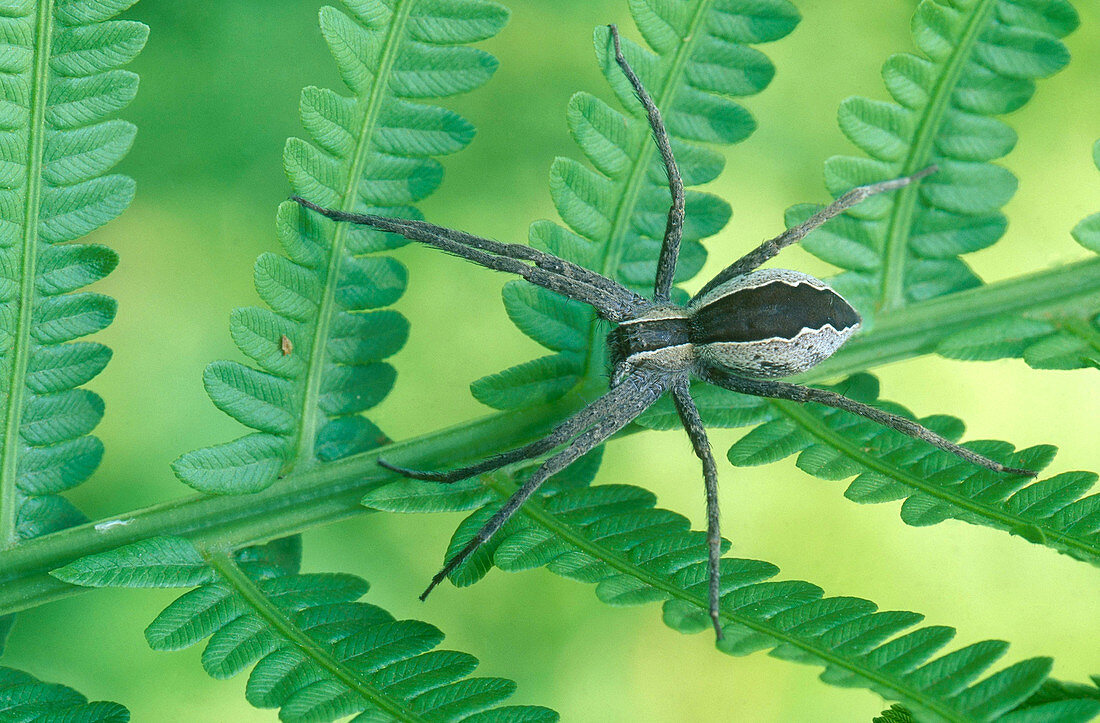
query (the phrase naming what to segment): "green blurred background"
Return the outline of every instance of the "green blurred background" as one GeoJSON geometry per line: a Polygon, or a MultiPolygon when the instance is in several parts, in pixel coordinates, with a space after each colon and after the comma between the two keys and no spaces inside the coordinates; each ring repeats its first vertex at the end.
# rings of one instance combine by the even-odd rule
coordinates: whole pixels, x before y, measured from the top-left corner
{"type": "MultiPolygon", "coordinates": [[[[139,125],[138,142],[122,169],[139,181],[135,205],[96,237],[121,252],[122,265],[99,289],[120,299],[118,319],[99,339],[116,350],[112,364],[91,386],[107,400],[107,416],[98,429],[108,451],[98,475],[71,495],[94,519],[187,494],[167,467],[183,451],[238,436],[242,429],[211,406],[200,384],[203,366],[216,358],[238,358],[227,333],[230,308],[257,303],[250,272],[256,254],[276,248],[273,209],[289,192],[280,164],[284,139],[299,132],[296,96],[303,85],[341,86],[316,26],[318,0],[145,0],[128,13],[153,28],[148,47],[132,68],[143,76],[138,100],[122,115],[139,125]]],[[[709,635],[684,637],[662,626],[656,606],[615,610],[598,602],[590,588],[538,571],[513,576],[496,571],[471,589],[442,588],[426,605],[415,601],[460,517],[371,515],[306,534],[306,568],[355,572],[375,583],[369,598],[403,617],[419,617],[442,627],[450,645],[482,659],[481,673],[518,680],[517,701],[549,705],[575,721],[868,721],[884,704],[868,691],[830,688],[814,680],[819,670],[759,656],[734,659],[715,652],[709,635]]],[[[843,484],[819,481],[794,468],[793,458],[767,467],[736,470],[720,459],[724,526],[737,555],[765,559],[833,594],[868,597],[884,608],[919,611],[932,623],[958,626],[960,644],[991,637],[1011,640],[1010,658],[1054,654],[1056,676],[1080,680],[1100,670],[1100,598],[1094,569],[1002,533],[953,522],[918,530],[901,524],[895,504],[859,507],[842,498],[843,484]]],[[[636,38],[624,0],[507,0],[514,14],[508,28],[485,46],[502,61],[488,87],[447,103],[478,125],[472,147],[448,160],[445,185],[421,206],[430,220],[503,240],[525,240],[529,221],[555,217],[546,182],[555,155],[580,156],[565,128],[564,109],[570,94],[582,89],[609,96],[593,60],[592,27],[614,20],[636,38]]],[[[833,120],[839,101],[853,93],[884,99],[878,68],[890,53],[911,49],[908,27],[915,0],[800,0],[804,21],[789,38],[764,48],[779,69],[771,88],[745,102],[761,126],[749,140],[729,150],[727,171],[709,188],[733,204],[732,224],[710,243],[705,278],[780,227],[783,209],[796,202],[825,200],[821,162],[831,154],[852,152],[833,120]]],[[[21,614],[4,663],[129,706],[136,721],[273,721],[273,712],[252,710],[243,699],[244,677],[217,683],[201,672],[198,648],[175,654],[153,653],[141,631],[174,593],[101,590],[21,614]]],[[[1079,219],[1100,209],[1100,177],[1089,156],[1100,129],[1100,9],[1081,1],[1082,27],[1067,40],[1075,60],[1010,121],[1021,134],[1017,150],[1003,163],[1020,177],[1020,190],[1007,209],[1012,225],[1000,244],[967,258],[986,280],[996,280],[1086,257],[1067,232],[1079,219]]],[[[412,340],[393,360],[401,373],[395,391],[371,416],[395,439],[416,435],[486,413],[466,388],[471,380],[541,354],[539,348],[510,325],[498,297],[505,278],[420,248],[396,252],[411,270],[409,290],[397,307],[412,320],[412,340]]],[[[883,393],[920,413],[951,412],[968,421],[969,437],[1058,444],[1062,450],[1048,472],[1100,468],[1096,421],[1100,384],[1096,371],[1033,371],[1017,360],[973,364],[926,357],[882,368],[883,393]]],[[[682,433],[645,433],[610,445],[599,480],[646,485],[668,506],[702,524],[703,498],[698,466],[682,433]]],[[[782,264],[828,275],[827,265],[794,248],[782,264]]],[[[715,431],[713,441],[723,452],[741,431],[715,431]]]]}

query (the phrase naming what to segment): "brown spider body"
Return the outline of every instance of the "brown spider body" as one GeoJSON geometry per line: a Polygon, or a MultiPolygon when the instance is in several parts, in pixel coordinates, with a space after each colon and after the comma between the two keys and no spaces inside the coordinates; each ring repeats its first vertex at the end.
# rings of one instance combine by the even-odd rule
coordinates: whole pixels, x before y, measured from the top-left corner
{"type": "Polygon", "coordinates": [[[860,326],[860,316],[842,296],[818,279],[802,272],[769,268],[737,276],[693,299],[687,306],[658,305],[618,325],[607,337],[612,370],[612,387],[639,369],[673,373],[691,371],[700,363],[753,378],[779,378],[805,371],[832,355],[860,326]]]}
{"type": "Polygon", "coordinates": [[[1003,473],[1034,476],[1035,472],[1006,466],[963,447],[912,420],[826,390],[772,380],[804,371],[833,354],[860,326],[860,318],[850,304],[820,280],[803,273],[779,269],[757,270],[777,253],[867,197],[907,186],[936,171],[933,166],[907,176],[852,189],[799,225],[760,245],[716,275],[685,307],[670,302],[686,211],[683,184],[658,108],[622,54],[617,30],[609,25],[616,61],[630,82],[646,114],[668,175],[671,203],[651,300],[577,263],[525,245],[503,243],[420,221],[327,209],[295,196],[297,202],[331,219],[363,224],[425,243],[491,269],[517,274],[531,283],[592,307],[600,317],[617,325],[607,338],[612,366],[611,390],[562,422],[541,439],[474,464],[447,471],[415,470],[378,459],[379,465],[407,477],[451,483],[562,449],[546,459],[433,578],[421,599],[491,538],[543,483],[624,428],[668,391],[702,465],[707,504],[708,607],[718,640],[722,638],[720,560],[722,548],[719,521],[717,468],[702,418],[691,396],[691,377],[735,392],[796,402],[814,402],[854,413],[930,444],[974,464],[1003,473]]]}

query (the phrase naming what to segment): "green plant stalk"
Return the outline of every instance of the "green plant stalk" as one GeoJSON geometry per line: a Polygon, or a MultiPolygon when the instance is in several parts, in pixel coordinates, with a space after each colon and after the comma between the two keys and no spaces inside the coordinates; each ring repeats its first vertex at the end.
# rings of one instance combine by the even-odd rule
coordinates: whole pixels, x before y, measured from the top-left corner
{"type": "Polygon", "coordinates": [[[374,687],[364,682],[363,677],[331,655],[324,647],[306,633],[281,609],[242,571],[229,554],[221,551],[204,554],[207,561],[227,585],[243,598],[250,609],[318,666],[329,673],[333,679],[347,686],[362,698],[399,721],[406,721],[410,723],[426,723],[426,719],[412,711],[374,687]]]}
{"type": "MultiPolygon", "coordinates": [[[[955,89],[960,75],[971,55],[972,48],[981,32],[987,28],[990,14],[997,0],[983,0],[970,16],[962,36],[954,48],[943,73],[938,76],[935,86],[918,125],[919,130],[906,159],[901,175],[912,174],[927,166],[950,98],[955,89]]],[[[913,209],[919,197],[919,184],[914,184],[899,190],[884,244],[884,258],[879,306],[880,312],[894,311],[906,306],[904,284],[913,209]]]]}
{"type": "MultiPolygon", "coordinates": [[[[29,608],[85,590],[50,577],[47,573],[82,557],[158,535],[184,536],[203,551],[221,551],[262,542],[368,512],[358,504],[364,494],[393,477],[375,463],[381,449],[293,473],[261,493],[239,496],[192,496],[46,535],[0,554],[0,615],[29,608]]],[[[864,370],[873,365],[920,355],[954,331],[1017,309],[1045,314],[1100,301],[1100,259],[1093,259],[913,305],[881,320],[850,353],[847,348],[803,378],[808,381],[820,381],[864,370]]],[[[385,447],[386,452],[396,451],[426,467],[461,464],[531,441],[547,432],[555,423],[584,403],[576,394],[544,406],[500,413],[385,447]]]]}
{"type": "Polygon", "coordinates": [[[41,204],[41,178],[45,136],[45,115],[48,98],[49,65],[53,27],[53,0],[39,0],[36,21],[36,38],[30,96],[31,105],[27,141],[27,171],[25,184],[19,301],[19,315],[10,352],[10,374],[7,387],[8,395],[4,418],[4,438],[0,457],[3,461],[0,471],[0,550],[17,544],[16,523],[18,494],[16,486],[20,456],[20,429],[24,404],[24,382],[30,355],[33,303],[35,292],[39,216],[41,204]]]}

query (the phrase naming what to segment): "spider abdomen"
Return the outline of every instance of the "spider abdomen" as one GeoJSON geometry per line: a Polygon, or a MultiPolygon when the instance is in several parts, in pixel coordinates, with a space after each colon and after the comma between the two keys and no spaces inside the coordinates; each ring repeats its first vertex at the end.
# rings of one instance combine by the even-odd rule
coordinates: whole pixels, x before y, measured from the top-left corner
{"type": "Polygon", "coordinates": [[[690,337],[696,357],[703,363],[727,368],[745,376],[767,378],[789,376],[811,368],[833,354],[860,327],[860,316],[845,299],[818,279],[800,272],[778,269],[768,269],[750,273],[730,280],[691,302],[689,306],[691,330],[690,337]]]}

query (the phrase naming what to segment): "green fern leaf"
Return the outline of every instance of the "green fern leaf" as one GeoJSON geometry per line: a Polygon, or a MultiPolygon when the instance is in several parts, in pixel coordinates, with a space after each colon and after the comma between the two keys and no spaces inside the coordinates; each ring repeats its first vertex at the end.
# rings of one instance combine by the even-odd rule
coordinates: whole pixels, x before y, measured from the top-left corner
{"type": "Polygon", "coordinates": [[[168,606],[146,629],[147,642],[156,650],[180,650],[208,640],[201,662],[212,678],[225,679],[251,668],[245,694],[250,703],[261,708],[279,708],[281,721],[329,721],[357,714],[357,720],[443,721],[498,720],[539,723],[558,719],[552,710],[531,706],[500,706],[517,688],[507,679],[469,677],[479,662],[468,654],[436,649],[445,636],[435,627],[416,620],[398,621],[380,607],[359,601],[369,587],[361,578],[344,574],[301,574],[300,538],[292,537],[231,553],[201,552],[183,538],[161,537],[84,558],[52,574],[70,583],[101,587],[195,587],[168,606]]]}
{"type": "MultiPolygon", "coordinates": [[[[751,45],[777,40],[793,30],[800,16],[787,0],[724,0],[720,2],[631,0],[630,11],[651,50],[624,39],[624,53],[663,112],[686,186],[712,181],[723,169],[723,157],[702,144],[731,144],[746,139],[756,127],[753,118],[733,99],[761,92],[775,74],[771,62],[751,45]]],[[[588,93],[577,93],[569,102],[567,117],[572,135],[594,170],[572,159],[557,158],[551,168],[550,191],[566,228],[544,220],[531,224],[529,243],[607,275],[642,293],[651,293],[669,201],[665,171],[651,141],[649,128],[639,103],[608,50],[608,30],[600,27],[594,36],[599,65],[626,112],[619,111],[588,93]]],[[[605,368],[602,328],[590,309],[519,280],[507,283],[503,292],[507,311],[520,330],[555,353],[476,381],[471,388],[476,399],[499,410],[550,402],[591,381],[605,368]]],[[[700,241],[722,230],[731,215],[728,204],[711,194],[688,190],[686,196],[687,211],[677,281],[689,280],[701,267],[707,256],[700,241]]]]}
{"type": "MultiPolygon", "coordinates": [[[[923,0],[917,7],[911,28],[919,53],[895,54],[884,63],[883,77],[894,103],[852,97],[842,103],[838,115],[841,131],[869,157],[833,157],[825,163],[827,189],[836,197],[852,187],[912,173],[935,163],[940,170],[921,184],[868,200],[806,239],[805,247],[820,258],[849,271],[836,279],[836,286],[868,317],[909,303],[974,287],[981,283],[959,256],[993,245],[1008,225],[1000,209],[1016,191],[1016,178],[992,162],[1013,150],[1017,135],[996,117],[1019,108],[1033,96],[1035,79],[1057,73],[1069,60],[1068,52],[1059,39],[1078,26],[1077,14],[1066,0],[1039,4],[1025,0],[923,0]]],[[[810,204],[788,209],[787,224],[799,223],[816,209],[810,204]]]]}
{"type": "MultiPolygon", "coordinates": [[[[231,362],[213,362],[203,378],[214,405],[256,432],[231,442],[190,452],[173,463],[177,477],[198,490],[219,493],[247,493],[262,490],[296,466],[337,459],[379,446],[387,437],[361,414],[381,401],[392,387],[396,373],[384,360],[403,346],[409,325],[400,314],[380,308],[394,303],[404,291],[407,271],[394,258],[370,255],[396,246],[398,240],[367,228],[340,224],[304,212],[297,204],[286,202],[278,211],[279,234],[285,255],[263,254],[255,264],[256,289],[269,308],[238,309],[231,318],[231,334],[238,347],[257,367],[231,362]]],[[[300,118],[311,140],[289,139],[284,154],[284,166],[295,192],[320,204],[346,210],[416,218],[416,209],[409,207],[434,191],[442,181],[442,167],[434,157],[459,151],[473,138],[473,127],[456,113],[418,101],[469,91],[485,83],[497,68],[494,57],[466,45],[495,35],[507,20],[507,10],[488,0],[345,0],[346,12],[327,6],[320,11],[320,27],[351,96],[311,87],[302,91],[300,118]]]]}
{"type": "MultiPolygon", "coordinates": [[[[1032,696],[997,720],[1013,723],[1041,723],[1051,721],[1062,723],[1082,722],[1094,719],[1100,707],[1100,683],[1092,685],[1071,684],[1048,678],[1032,696]]],[[[915,719],[908,709],[901,705],[896,704],[873,719],[874,723],[915,723],[915,719]]]]}
{"type": "MultiPolygon", "coordinates": [[[[1031,367],[1039,369],[1073,369],[1087,367],[1100,368],[1100,298],[1085,298],[1075,308],[1062,310],[1059,314],[1007,315],[996,318],[963,332],[958,332],[943,339],[935,350],[947,358],[989,360],[1011,357],[1024,359],[1031,367]]],[[[1074,238],[1087,249],[1100,254],[1100,212],[1080,221],[1072,231],[1074,238]]],[[[1100,141],[1093,146],[1093,161],[1100,169],[1100,141]]]]}
{"type": "Polygon", "coordinates": [[[116,301],[96,293],[72,293],[110,273],[118,263],[116,253],[102,245],[71,243],[120,215],[134,197],[134,182],[125,175],[105,175],[130,149],[136,129],[124,121],[105,119],[128,104],[136,92],[137,76],[119,68],[134,59],[145,43],[149,29],[137,22],[109,20],[134,2],[106,3],[82,0],[59,4],[26,0],[9,4],[0,18],[0,54],[5,60],[0,71],[0,257],[8,272],[3,293],[3,329],[0,335],[0,399],[3,405],[0,480],[0,547],[82,522],[86,518],[59,494],[85,481],[99,464],[103,444],[89,434],[103,415],[103,401],[82,386],[104,369],[112,353],[100,343],[73,341],[104,329],[114,318],[116,301]]]}
{"type": "MultiPolygon", "coordinates": [[[[804,581],[773,581],[780,570],[767,562],[725,557],[722,562],[722,651],[735,656],[765,650],[782,659],[825,666],[821,678],[832,685],[866,687],[890,699],[902,701],[925,720],[992,720],[1031,699],[1042,688],[1051,664],[1048,658],[1027,659],[981,678],[1004,653],[1008,644],[988,640],[934,658],[955,635],[952,627],[934,626],[913,629],[922,616],[907,612],[879,612],[873,602],[854,598],[825,598],[821,589],[804,581]]],[[[687,635],[709,630],[705,533],[692,531],[686,517],[656,507],[653,494],[629,485],[588,485],[555,481],[547,484],[500,532],[452,574],[455,585],[471,584],[495,566],[510,572],[542,566],[563,577],[595,585],[597,597],[610,605],[635,605],[661,601],[665,624],[687,635]]],[[[453,554],[523,481],[496,475],[484,478],[494,497],[458,526],[447,555],[453,554]]],[[[1100,701],[1076,690],[1059,703],[1067,713],[1067,720],[1086,720],[1100,712],[1100,701]]],[[[384,486],[375,497],[386,498],[384,486]]]]}
{"type": "Polygon", "coordinates": [[[89,702],[86,697],[75,690],[63,685],[46,683],[22,671],[0,666],[0,721],[63,721],[67,723],[125,723],[131,719],[128,710],[119,704],[110,702],[89,702]]]}
{"type": "MultiPolygon", "coordinates": [[[[1069,472],[1034,481],[979,469],[931,446],[851,414],[830,408],[745,397],[738,404],[751,410],[743,424],[759,424],[732,446],[727,455],[732,465],[743,466],[766,464],[797,454],[797,466],[821,479],[840,480],[854,477],[844,495],[860,504],[905,500],[900,512],[905,523],[924,527],[951,518],[1004,530],[1094,564],[1100,564],[1100,492],[1085,496],[1098,478],[1093,472],[1069,472]]],[[[1043,445],[1016,451],[1007,442],[979,441],[964,445],[1012,466],[1040,470],[1052,460],[1054,447],[1043,445]]],[[[845,395],[913,418],[905,408],[878,400],[878,381],[870,374],[858,374],[831,388],[845,395]]],[[[955,417],[937,415],[918,421],[955,442],[963,435],[963,423],[955,417]]],[[[647,426],[672,425],[665,411],[661,417],[647,416],[638,421],[647,426]]],[[[706,398],[706,388],[700,388],[700,397],[706,398]]]]}

